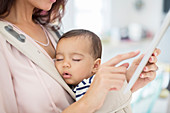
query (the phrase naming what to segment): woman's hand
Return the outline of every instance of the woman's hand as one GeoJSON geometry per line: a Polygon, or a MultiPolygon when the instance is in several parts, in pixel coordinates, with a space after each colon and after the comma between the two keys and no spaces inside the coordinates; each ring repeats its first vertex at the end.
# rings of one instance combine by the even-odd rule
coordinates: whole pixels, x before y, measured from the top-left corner
{"type": "MultiPolygon", "coordinates": [[[[136,82],[131,89],[132,92],[134,92],[139,89],[143,87],[153,80],[154,80],[156,76],[156,72],[158,69],[157,65],[156,64],[157,60],[157,56],[161,53],[160,49],[155,49],[154,53],[153,53],[148,62],[146,66],[144,67],[143,71],[140,75],[140,76],[136,82]]],[[[144,55],[141,55],[139,58],[134,60],[130,68],[128,69],[127,74],[127,82],[128,80],[128,83],[131,78],[134,72],[142,59],[144,55]]]]}
{"type": "Polygon", "coordinates": [[[139,54],[139,51],[135,51],[137,52],[131,52],[119,55],[118,55],[100,66],[98,71],[97,72],[93,81],[88,90],[85,94],[79,101],[75,102],[63,111],[63,113],[71,113],[69,112],[75,113],[79,113],[81,110],[81,113],[92,113],[103,105],[105,98],[107,94],[110,90],[118,90],[122,88],[124,81],[126,78],[127,67],[130,65],[127,63],[125,63],[119,66],[115,66],[118,64],[122,61],[136,56],[139,54]]]}
{"type": "MultiPolygon", "coordinates": [[[[92,83],[90,87],[86,93],[83,97],[84,97],[88,100],[90,100],[91,106],[92,107],[98,109],[102,106],[104,101],[107,94],[110,90],[120,90],[122,87],[126,78],[126,75],[127,69],[129,65],[128,63],[125,63],[119,66],[115,66],[118,64],[122,61],[136,56],[139,54],[139,51],[135,51],[137,52],[131,52],[119,55],[118,55],[100,66],[97,72],[93,82],[92,83]]],[[[83,101],[83,98],[82,99],[83,101]]]]}

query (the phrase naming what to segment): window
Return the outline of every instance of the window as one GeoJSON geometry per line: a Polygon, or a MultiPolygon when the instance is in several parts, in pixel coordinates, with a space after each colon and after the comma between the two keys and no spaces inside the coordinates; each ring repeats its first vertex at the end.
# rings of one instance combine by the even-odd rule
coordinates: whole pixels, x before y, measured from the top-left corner
{"type": "Polygon", "coordinates": [[[102,27],[102,0],[74,0],[75,12],[75,16],[74,23],[76,28],[81,28],[90,30],[98,34],[99,33],[101,33],[102,27]]]}

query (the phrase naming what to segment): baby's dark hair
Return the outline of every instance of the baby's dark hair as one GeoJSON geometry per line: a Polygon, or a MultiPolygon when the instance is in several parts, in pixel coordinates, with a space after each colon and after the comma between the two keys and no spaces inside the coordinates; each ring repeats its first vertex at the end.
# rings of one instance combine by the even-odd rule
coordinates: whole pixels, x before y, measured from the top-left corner
{"type": "Polygon", "coordinates": [[[94,58],[94,59],[101,58],[102,52],[102,46],[100,38],[94,33],[88,30],[82,29],[74,29],[76,30],[72,30],[67,32],[63,34],[59,40],[59,41],[64,38],[69,38],[73,37],[82,38],[88,38],[91,43],[91,48],[92,46],[91,52],[94,58]]]}

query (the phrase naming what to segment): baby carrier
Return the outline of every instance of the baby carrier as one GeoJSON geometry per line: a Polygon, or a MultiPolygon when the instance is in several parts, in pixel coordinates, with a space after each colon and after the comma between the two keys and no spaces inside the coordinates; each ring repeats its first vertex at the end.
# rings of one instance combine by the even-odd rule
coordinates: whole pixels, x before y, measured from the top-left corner
{"type": "MultiPolygon", "coordinates": [[[[55,67],[55,65],[51,62],[49,60],[45,54],[43,53],[31,42],[22,34],[17,33],[10,24],[6,22],[0,21],[0,33],[10,44],[16,48],[22,53],[30,59],[41,68],[46,72],[55,80],[71,95],[73,99],[75,99],[75,95],[68,85],[67,85],[59,74],[55,67]]],[[[105,100],[104,105],[95,113],[131,113],[130,100],[131,102],[131,92],[126,93],[128,94],[123,94],[123,90],[125,87],[127,83],[125,83],[123,88],[119,91],[110,91],[107,96],[105,100]]],[[[60,33],[56,30],[51,29],[51,27],[46,27],[50,34],[54,37],[56,41],[59,39],[60,35],[60,33]]],[[[55,28],[54,26],[53,28],[55,28]]]]}

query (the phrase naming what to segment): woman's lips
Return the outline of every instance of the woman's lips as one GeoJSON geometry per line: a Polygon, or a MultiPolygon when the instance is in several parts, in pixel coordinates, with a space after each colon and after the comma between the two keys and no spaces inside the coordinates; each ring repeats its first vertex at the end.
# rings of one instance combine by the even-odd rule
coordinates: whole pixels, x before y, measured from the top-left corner
{"type": "Polygon", "coordinates": [[[72,75],[68,73],[64,73],[62,74],[63,78],[67,79],[70,78],[71,78],[72,75]]]}

